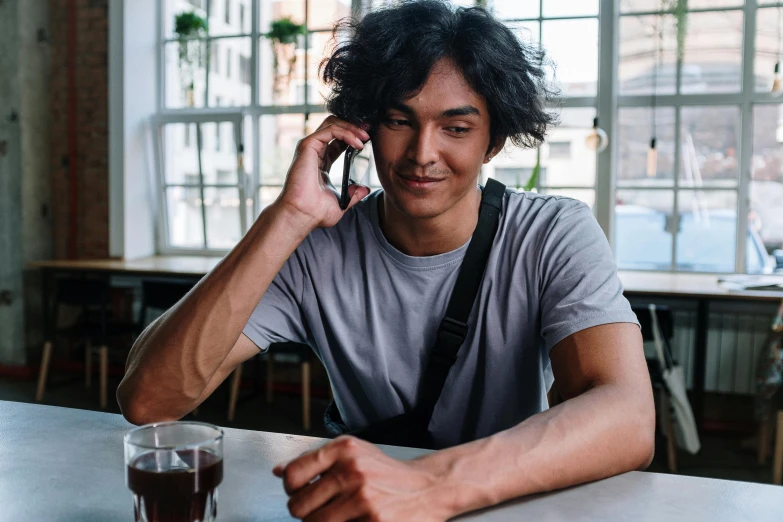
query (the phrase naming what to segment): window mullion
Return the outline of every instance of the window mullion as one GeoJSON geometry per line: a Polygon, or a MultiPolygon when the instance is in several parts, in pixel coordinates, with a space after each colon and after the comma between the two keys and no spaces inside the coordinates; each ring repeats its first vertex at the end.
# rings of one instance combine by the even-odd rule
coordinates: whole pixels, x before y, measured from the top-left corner
{"type": "Polygon", "coordinates": [[[199,176],[199,186],[201,201],[202,227],[203,231],[203,248],[208,249],[207,236],[207,231],[205,201],[205,197],[204,180],[202,164],[202,154],[203,140],[201,128],[201,123],[196,124],[197,134],[197,152],[199,176]]]}
{"type": "Polygon", "coordinates": [[[755,89],[755,45],[757,13],[757,0],[746,0],[744,27],[743,56],[742,63],[743,70],[741,111],[740,118],[741,132],[739,152],[739,160],[736,231],[736,249],[735,270],[740,273],[747,273],[746,245],[747,241],[748,219],[750,208],[750,192],[749,194],[753,148],[753,108],[752,99],[755,89]]]}
{"type": "Polygon", "coordinates": [[[615,120],[617,109],[617,64],[619,60],[619,33],[616,29],[619,25],[616,0],[601,0],[599,15],[599,57],[597,111],[600,126],[606,130],[610,139],[609,146],[605,151],[598,153],[596,158],[595,199],[595,215],[609,242],[614,247],[613,223],[616,182],[613,172],[617,151],[617,131],[615,120]]]}

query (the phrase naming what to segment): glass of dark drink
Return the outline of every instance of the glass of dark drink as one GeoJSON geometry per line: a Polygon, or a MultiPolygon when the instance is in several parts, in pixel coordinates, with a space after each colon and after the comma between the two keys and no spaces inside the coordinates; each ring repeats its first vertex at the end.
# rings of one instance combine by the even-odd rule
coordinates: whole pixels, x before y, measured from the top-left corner
{"type": "Polygon", "coordinates": [[[126,472],[126,482],[133,495],[135,518],[136,522],[212,522],[216,520],[218,492],[217,488],[223,477],[223,430],[210,424],[195,422],[165,422],[141,426],[130,430],[125,434],[124,441],[126,472]]]}

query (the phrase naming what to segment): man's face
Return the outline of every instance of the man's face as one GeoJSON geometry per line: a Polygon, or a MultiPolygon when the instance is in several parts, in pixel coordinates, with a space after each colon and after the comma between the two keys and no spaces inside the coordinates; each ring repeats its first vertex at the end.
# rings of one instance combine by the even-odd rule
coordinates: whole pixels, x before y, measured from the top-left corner
{"type": "Polygon", "coordinates": [[[460,70],[450,60],[441,60],[433,68],[421,92],[386,111],[373,133],[372,142],[379,179],[384,189],[384,201],[392,205],[400,212],[413,218],[431,218],[443,214],[468,197],[475,197],[475,189],[481,166],[486,159],[490,142],[490,120],[485,101],[468,86],[460,70]]]}

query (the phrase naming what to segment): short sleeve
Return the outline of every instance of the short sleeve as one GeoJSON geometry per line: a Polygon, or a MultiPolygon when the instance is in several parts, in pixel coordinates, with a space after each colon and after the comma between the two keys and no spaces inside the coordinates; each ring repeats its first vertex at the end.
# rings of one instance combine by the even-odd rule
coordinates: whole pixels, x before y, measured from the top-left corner
{"type": "Polygon", "coordinates": [[[265,351],[273,343],[288,342],[307,343],[307,336],[302,304],[304,292],[305,278],[304,264],[300,253],[298,249],[289,258],[278,273],[251,315],[243,330],[244,334],[258,346],[261,351],[265,351]]]}
{"type": "Polygon", "coordinates": [[[563,199],[557,202],[562,205],[543,239],[539,260],[541,317],[541,328],[547,351],[568,336],[585,329],[599,325],[625,322],[639,324],[623,292],[609,243],[588,206],[578,201],[563,199]]]}

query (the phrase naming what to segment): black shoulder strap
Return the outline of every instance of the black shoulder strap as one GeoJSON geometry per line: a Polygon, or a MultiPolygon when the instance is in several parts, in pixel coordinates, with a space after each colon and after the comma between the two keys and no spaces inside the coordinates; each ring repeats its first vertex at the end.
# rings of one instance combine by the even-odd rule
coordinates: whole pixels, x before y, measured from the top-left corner
{"type": "Polygon", "coordinates": [[[483,191],[478,222],[460,268],[458,276],[450,298],[446,314],[439,327],[436,342],[425,370],[414,414],[415,419],[426,427],[442,391],[450,369],[456,360],[458,352],[467,335],[468,327],[467,322],[476,298],[499,222],[505,188],[504,184],[489,178],[483,191]]]}

